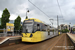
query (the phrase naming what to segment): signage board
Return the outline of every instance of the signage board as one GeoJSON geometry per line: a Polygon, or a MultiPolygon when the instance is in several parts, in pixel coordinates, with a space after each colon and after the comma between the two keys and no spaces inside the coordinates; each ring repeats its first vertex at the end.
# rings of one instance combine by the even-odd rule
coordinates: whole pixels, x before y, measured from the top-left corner
{"type": "Polygon", "coordinates": [[[6,26],[7,32],[13,32],[14,30],[14,24],[10,23],[6,23],[6,26]]]}

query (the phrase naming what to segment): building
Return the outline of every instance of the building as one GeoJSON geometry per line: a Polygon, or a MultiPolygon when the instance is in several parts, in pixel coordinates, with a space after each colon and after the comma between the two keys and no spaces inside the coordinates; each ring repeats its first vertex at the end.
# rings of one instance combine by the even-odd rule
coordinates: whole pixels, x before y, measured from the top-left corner
{"type": "Polygon", "coordinates": [[[61,24],[59,27],[59,30],[67,29],[70,30],[70,25],[65,24],[61,24]]]}
{"type": "MultiPolygon", "coordinates": [[[[13,23],[14,25],[14,20],[10,20],[9,23],[13,23]]],[[[21,26],[23,23],[24,22],[21,22],[21,26]]]]}
{"type": "Polygon", "coordinates": [[[75,29],[75,25],[71,27],[71,30],[75,29]]]}

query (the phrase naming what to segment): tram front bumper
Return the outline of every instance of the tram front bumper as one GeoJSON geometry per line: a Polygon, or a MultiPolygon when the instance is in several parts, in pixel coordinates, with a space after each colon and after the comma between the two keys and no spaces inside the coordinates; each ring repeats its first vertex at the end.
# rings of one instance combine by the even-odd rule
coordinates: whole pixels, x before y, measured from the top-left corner
{"type": "Polygon", "coordinates": [[[33,38],[28,38],[22,37],[22,42],[34,42],[33,38]]]}

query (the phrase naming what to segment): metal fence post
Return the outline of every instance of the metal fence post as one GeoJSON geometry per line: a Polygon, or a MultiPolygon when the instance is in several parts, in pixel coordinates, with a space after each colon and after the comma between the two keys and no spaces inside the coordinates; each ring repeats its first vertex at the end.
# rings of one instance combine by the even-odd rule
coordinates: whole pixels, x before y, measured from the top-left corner
{"type": "Polygon", "coordinates": [[[19,29],[18,31],[18,36],[19,34],[19,29]]]}
{"type": "Polygon", "coordinates": [[[13,37],[14,35],[14,30],[12,33],[13,37]]]}
{"type": "Polygon", "coordinates": [[[6,37],[7,35],[7,29],[5,29],[6,31],[5,30],[6,33],[6,37]]]}
{"type": "Polygon", "coordinates": [[[6,36],[5,29],[4,27],[3,32],[4,36],[6,36]]]}
{"type": "Polygon", "coordinates": [[[16,31],[16,36],[17,34],[17,29],[16,31]]]}

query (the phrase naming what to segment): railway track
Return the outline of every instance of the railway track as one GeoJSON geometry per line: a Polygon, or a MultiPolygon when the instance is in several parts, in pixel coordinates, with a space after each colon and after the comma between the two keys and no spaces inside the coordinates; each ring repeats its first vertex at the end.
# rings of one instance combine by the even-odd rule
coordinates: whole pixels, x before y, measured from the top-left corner
{"type": "Polygon", "coordinates": [[[47,50],[53,50],[53,49],[55,46],[59,41],[65,34],[64,34],[61,36],[49,46],[47,50]]]}
{"type": "Polygon", "coordinates": [[[33,43],[23,43],[15,45],[5,47],[1,48],[0,49],[1,50],[11,50],[9,49],[14,50],[68,50],[70,49],[65,49],[65,46],[67,46],[67,40],[68,42],[66,34],[62,34],[59,36],[57,36],[50,39],[46,40],[42,42],[31,44],[33,43]]]}

